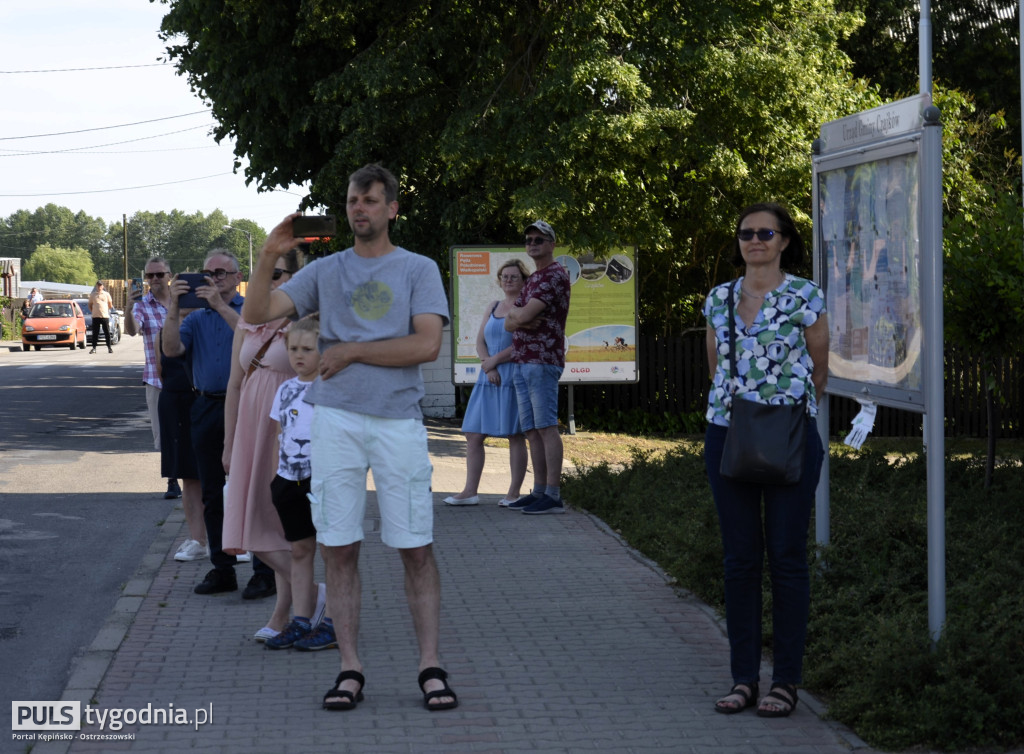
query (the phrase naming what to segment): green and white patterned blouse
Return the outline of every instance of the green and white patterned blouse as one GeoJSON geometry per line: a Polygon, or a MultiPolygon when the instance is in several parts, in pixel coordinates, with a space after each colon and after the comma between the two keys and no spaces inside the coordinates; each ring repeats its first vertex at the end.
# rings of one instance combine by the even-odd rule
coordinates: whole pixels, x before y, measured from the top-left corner
{"type": "MultiPolygon", "coordinates": [[[[811,377],[813,362],[807,350],[804,329],[814,324],[825,311],[824,292],[812,281],[787,274],[780,286],[767,294],[754,322],[748,326],[736,312],[737,368],[741,383],[736,387],[730,370],[727,296],[731,282],[716,286],[705,300],[704,313],[708,326],[714,329],[717,343],[717,363],[708,401],[706,418],[712,423],[728,427],[730,416],[726,398],[734,392],[740,398],[770,404],[795,403],[806,395],[809,415],[817,415],[817,405],[811,377]]],[[[734,307],[739,307],[743,277],[736,285],[734,307]]]]}

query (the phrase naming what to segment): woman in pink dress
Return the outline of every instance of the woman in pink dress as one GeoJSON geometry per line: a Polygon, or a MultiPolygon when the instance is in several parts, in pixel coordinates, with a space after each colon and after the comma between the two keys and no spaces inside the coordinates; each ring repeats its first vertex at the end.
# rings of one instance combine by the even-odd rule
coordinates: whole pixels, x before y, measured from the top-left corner
{"type": "MultiPolygon", "coordinates": [[[[224,498],[223,548],[226,553],[238,554],[250,551],[274,570],[277,593],[275,609],[265,628],[257,632],[257,639],[265,639],[281,631],[289,621],[291,601],[291,545],[285,538],[279,516],[271,501],[270,484],[277,469],[277,433],[269,414],[279,385],[295,376],[288,359],[285,335],[290,320],[285,318],[260,325],[251,325],[240,319],[234,335],[231,372],[225,402],[225,437],[223,463],[229,479],[224,498]]],[[[285,282],[298,270],[298,250],[294,249],[277,261],[272,289],[285,282]]]]}

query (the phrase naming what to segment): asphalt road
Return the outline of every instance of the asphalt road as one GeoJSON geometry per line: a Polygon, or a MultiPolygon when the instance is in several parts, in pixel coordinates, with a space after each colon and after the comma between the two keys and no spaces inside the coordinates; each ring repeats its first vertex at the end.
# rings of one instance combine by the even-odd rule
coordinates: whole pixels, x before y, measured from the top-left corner
{"type": "Polygon", "coordinates": [[[131,577],[157,533],[157,527],[178,502],[163,500],[165,485],[159,474],[159,454],[153,450],[141,377],[143,351],[140,339],[125,337],[110,355],[102,346],[95,355],[61,348],[22,353],[19,345],[0,343],[0,669],[0,709],[9,709],[8,700],[58,700],[67,680],[73,656],[89,645],[109,614],[124,583],[131,577]]]}

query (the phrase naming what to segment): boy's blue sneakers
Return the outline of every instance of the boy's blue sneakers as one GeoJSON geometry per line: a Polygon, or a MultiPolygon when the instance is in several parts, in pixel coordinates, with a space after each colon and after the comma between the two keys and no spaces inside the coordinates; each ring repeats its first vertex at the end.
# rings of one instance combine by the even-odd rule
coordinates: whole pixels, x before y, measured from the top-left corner
{"type": "Polygon", "coordinates": [[[268,639],[264,642],[268,649],[278,650],[290,648],[299,640],[311,633],[311,624],[306,620],[298,620],[293,618],[283,631],[276,636],[268,639]]]}
{"type": "Polygon", "coordinates": [[[332,648],[336,648],[338,645],[332,621],[324,620],[318,626],[305,636],[294,643],[294,649],[301,651],[317,651],[332,648]]]}

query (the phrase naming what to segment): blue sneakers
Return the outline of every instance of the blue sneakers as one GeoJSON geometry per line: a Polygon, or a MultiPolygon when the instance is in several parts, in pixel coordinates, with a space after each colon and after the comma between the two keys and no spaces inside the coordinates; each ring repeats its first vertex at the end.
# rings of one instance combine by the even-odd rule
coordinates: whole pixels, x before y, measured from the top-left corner
{"type": "Polygon", "coordinates": [[[538,501],[540,498],[532,492],[526,495],[521,497],[516,501],[505,506],[506,507],[511,510],[522,510],[538,501]]]}
{"type": "Polygon", "coordinates": [[[332,648],[336,648],[338,645],[333,625],[329,620],[323,620],[318,626],[305,636],[294,643],[293,648],[300,651],[317,651],[332,648]]]}
{"type": "Polygon", "coordinates": [[[267,649],[278,650],[291,648],[297,641],[311,633],[311,625],[307,620],[300,621],[293,618],[283,631],[273,637],[266,639],[264,643],[267,649]]]}
{"type": "Polygon", "coordinates": [[[545,493],[539,497],[531,504],[522,508],[522,513],[528,515],[561,514],[565,512],[565,508],[562,500],[557,500],[552,498],[545,493]]]}

